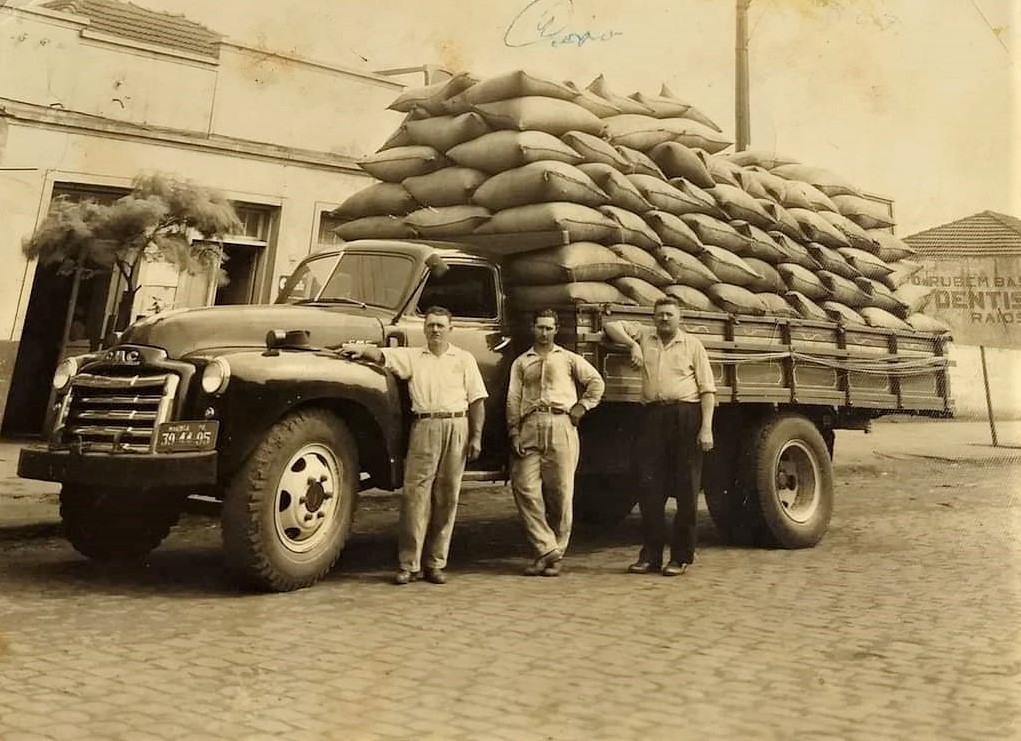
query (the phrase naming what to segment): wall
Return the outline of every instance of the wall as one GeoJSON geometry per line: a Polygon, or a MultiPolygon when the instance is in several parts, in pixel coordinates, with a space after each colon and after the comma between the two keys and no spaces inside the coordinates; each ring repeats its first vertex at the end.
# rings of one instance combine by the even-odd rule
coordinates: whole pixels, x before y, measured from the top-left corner
{"type": "MultiPolygon", "coordinates": [[[[951,392],[955,407],[955,416],[965,418],[987,418],[987,406],[983,378],[980,347],[952,344],[948,355],[955,365],[951,369],[951,392]]],[[[995,419],[1021,419],[1021,362],[1021,350],[994,348],[986,348],[986,364],[995,419]]]]}
{"type": "Polygon", "coordinates": [[[912,284],[932,288],[933,293],[924,313],[938,318],[951,325],[956,343],[966,345],[1021,349],[1021,255],[1001,254],[926,256],[915,258],[925,267],[911,278],[912,284]]]}

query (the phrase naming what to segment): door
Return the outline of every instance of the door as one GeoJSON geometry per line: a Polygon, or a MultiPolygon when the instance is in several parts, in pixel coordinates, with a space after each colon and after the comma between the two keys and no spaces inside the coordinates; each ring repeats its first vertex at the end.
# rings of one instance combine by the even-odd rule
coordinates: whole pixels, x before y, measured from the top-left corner
{"type": "Polygon", "coordinates": [[[397,328],[405,335],[410,346],[421,346],[425,344],[423,328],[425,310],[433,306],[441,306],[451,311],[454,318],[450,340],[452,344],[470,353],[477,359],[488,393],[482,455],[470,468],[492,471],[506,467],[508,445],[506,429],[505,402],[512,354],[502,324],[499,274],[492,265],[477,263],[458,263],[448,258],[449,269],[441,275],[431,273],[413,306],[400,321],[397,328]]]}

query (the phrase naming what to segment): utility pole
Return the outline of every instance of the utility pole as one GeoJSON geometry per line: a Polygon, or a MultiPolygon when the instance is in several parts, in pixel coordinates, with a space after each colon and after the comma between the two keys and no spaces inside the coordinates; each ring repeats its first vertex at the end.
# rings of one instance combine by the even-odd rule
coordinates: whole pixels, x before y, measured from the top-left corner
{"type": "Polygon", "coordinates": [[[736,120],[736,151],[742,151],[747,149],[750,143],[750,106],[748,52],[748,10],[752,0],[736,0],[736,88],[735,92],[736,120]]]}

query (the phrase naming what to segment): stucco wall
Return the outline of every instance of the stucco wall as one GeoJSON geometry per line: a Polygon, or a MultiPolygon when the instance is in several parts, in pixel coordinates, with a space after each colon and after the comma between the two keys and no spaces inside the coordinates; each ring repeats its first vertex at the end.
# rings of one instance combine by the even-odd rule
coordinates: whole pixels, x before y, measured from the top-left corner
{"type": "MultiPolygon", "coordinates": [[[[955,415],[964,418],[987,418],[987,407],[982,369],[980,347],[952,343],[948,356],[956,364],[951,369],[951,392],[955,405],[955,415]]],[[[994,419],[1021,419],[1021,350],[994,348],[986,348],[986,362],[994,419]]]]}

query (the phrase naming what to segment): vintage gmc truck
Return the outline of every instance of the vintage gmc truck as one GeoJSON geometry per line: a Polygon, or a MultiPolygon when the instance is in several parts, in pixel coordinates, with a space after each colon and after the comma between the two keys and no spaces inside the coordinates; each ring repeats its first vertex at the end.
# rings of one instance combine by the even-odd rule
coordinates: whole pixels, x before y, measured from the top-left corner
{"type": "MultiPolygon", "coordinates": [[[[312,585],[334,566],[349,534],[360,488],[399,489],[409,420],[406,387],[379,366],[344,359],[338,351],[343,343],[364,342],[387,346],[423,344],[422,308],[446,305],[455,315],[453,342],[476,356],[490,392],[482,455],[469,476],[499,480],[508,460],[503,404],[510,361],[530,343],[530,313],[506,302],[499,255],[565,243],[566,233],[548,232],[445,243],[414,240],[365,240],[311,256],[298,265],[274,305],[203,308],[160,313],[133,324],[112,348],[64,361],[55,373],[46,444],[22,450],[17,472],[23,477],[61,482],[61,513],[67,537],[79,552],[97,560],[143,558],[168,534],[189,494],[222,499],[222,535],[227,567],[241,582],[260,589],[285,591],[312,585]]],[[[715,368],[719,407],[714,421],[715,451],[708,457],[703,486],[712,518],[724,539],[790,548],[813,546],[827,531],[834,503],[832,456],[835,429],[865,429],[871,419],[890,413],[950,416],[945,335],[784,318],[684,311],[684,326],[705,344],[715,368]]],[[[583,420],[576,511],[580,519],[615,522],[631,511],[635,500],[632,446],[641,385],[625,350],[603,342],[601,324],[612,319],[651,321],[651,308],[612,305],[561,305],[559,343],[589,358],[608,382],[603,403],[583,420]]]]}

